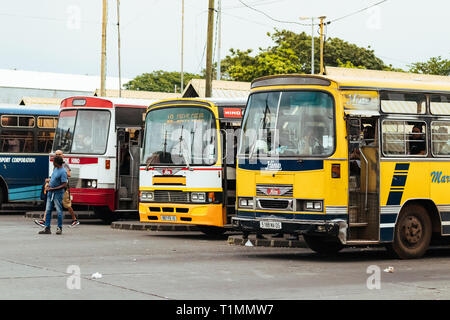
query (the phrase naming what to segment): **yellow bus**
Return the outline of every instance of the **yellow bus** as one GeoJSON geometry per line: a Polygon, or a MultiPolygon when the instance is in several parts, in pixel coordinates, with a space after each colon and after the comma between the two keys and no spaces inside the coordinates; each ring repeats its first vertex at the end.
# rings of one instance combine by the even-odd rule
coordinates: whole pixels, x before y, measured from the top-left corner
{"type": "Polygon", "coordinates": [[[319,253],[335,253],[347,246],[383,244],[400,258],[416,258],[422,256],[428,248],[432,236],[450,236],[450,82],[443,77],[436,81],[413,79],[395,79],[397,74],[369,72],[369,77],[302,75],[282,75],[259,78],[253,81],[243,121],[238,155],[237,180],[237,209],[232,226],[244,232],[244,237],[250,234],[278,233],[302,235],[310,248],[319,253]]]}
{"type": "Polygon", "coordinates": [[[231,226],[231,218],[235,210],[236,167],[235,158],[238,141],[237,136],[246,99],[191,99],[185,98],[160,101],[151,105],[147,111],[145,123],[145,133],[140,170],[140,194],[139,207],[140,221],[150,223],[169,223],[197,225],[205,234],[219,234],[224,232],[226,226],[231,226]]]}

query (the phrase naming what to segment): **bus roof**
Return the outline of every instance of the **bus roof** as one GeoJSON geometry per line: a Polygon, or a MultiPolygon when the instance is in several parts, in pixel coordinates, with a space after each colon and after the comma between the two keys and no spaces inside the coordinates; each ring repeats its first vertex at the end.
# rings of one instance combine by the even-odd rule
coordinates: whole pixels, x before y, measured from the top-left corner
{"type": "Polygon", "coordinates": [[[76,96],[74,97],[69,97],[65,99],[61,102],[61,108],[68,107],[94,107],[99,106],[98,103],[102,101],[110,102],[109,103],[111,109],[114,106],[138,106],[147,107],[158,100],[142,99],[118,98],[96,97],[88,96],[90,97],[84,96],[76,96]],[[95,102],[95,104],[89,106],[83,105],[73,105],[72,100],[84,100],[88,102],[95,102]]]}
{"type": "Polygon", "coordinates": [[[150,107],[162,106],[170,104],[185,103],[187,102],[203,104],[208,103],[213,104],[219,107],[232,106],[245,106],[247,102],[247,98],[229,98],[231,99],[225,98],[180,98],[176,99],[169,99],[158,101],[150,105],[150,107]]]}
{"type": "Polygon", "coordinates": [[[30,105],[24,106],[26,105],[6,104],[0,104],[0,114],[7,114],[28,115],[57,116],[59,112],[59,106],[55,105],[30,105]]]}
{"type": "Polygon", "coordinates": [[[450,77],[396,72],[372,70],[327,67],[327,75],[321,75],[292,74],[284,75],[277,75],[258,78],[252,81],[251,87],[252,89],[265,86],[286,85],[311,85],[328,86],[334,83],[339,89],[346,90],[374,90],[378,91],[382,90],[403,91],[450,93],[450,77]]]}

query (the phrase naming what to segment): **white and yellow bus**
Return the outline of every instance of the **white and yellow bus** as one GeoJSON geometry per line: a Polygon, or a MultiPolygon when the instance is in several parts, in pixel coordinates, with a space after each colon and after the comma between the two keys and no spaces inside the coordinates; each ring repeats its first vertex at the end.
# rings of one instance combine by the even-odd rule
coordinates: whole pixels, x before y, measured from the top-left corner
{"type": "Polygon", "coordinates": [[[428,248],[432,236],[450,236],[450,82],[443,77],[436,81],[394,79],[397,74],[369,72],[369,77],[301,75],[284,75],[264,77],[253,81],[243,121],[238,157],[237,180],[237,208],[233,223],[234,227],[243,231],[245,236],[251,233],[280,233],[302,235],[311,249],[321,253],[334,253],[346,246],[384,244],[400,258],[416,258],[422,256],[428,248]]]}
{"type": "Polygon", "coordinates": [[[160,101],[151,105],[148,109],[145,122],[145,133],[140,170],[140,196],[139,205],[140,221],[150,223],[169,223],[197,225],[205,234],[219,234],[224,232],[227,225],[231,227],[231,218],[235,210],[236,166],[235,157],[238,140],[237,136],[242,117],[242,111],[246,103],[247,99],[189,99],[186,98],[160,101]]]}

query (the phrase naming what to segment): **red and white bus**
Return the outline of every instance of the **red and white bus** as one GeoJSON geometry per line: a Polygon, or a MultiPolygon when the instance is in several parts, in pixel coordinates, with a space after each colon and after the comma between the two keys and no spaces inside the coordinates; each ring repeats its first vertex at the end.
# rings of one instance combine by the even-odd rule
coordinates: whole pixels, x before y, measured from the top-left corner
{"type": "MultiPolygon", "coordinates": [[[[66,162],[70,165],[71,173],[69,184],[73,205],[89,205],[99,217],[106,221],[112,221],[119,213],[126,212],[138,211],[138,202],[140,147],[146,109],[154,100],[114,98],[82,97],[70,97],[62,101],[50,161],[53,161],[53,155],[56,150],[62,150],[66,162]]],[[[50,165],[51,172],[54,165],[50,165]]]]}

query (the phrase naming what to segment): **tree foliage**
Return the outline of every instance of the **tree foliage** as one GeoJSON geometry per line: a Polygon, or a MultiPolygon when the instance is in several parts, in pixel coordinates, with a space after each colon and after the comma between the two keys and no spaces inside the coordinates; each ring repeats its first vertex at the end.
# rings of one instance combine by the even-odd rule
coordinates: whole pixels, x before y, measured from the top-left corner
{"type": "MultiPolygon", "coordinates": [[[[311,37],[304,32],[298,34],[287,30],[276,30],[273,34],[267,34],[273,41],[274,45],[264,49],[260,48],[258,53],[252,57],[252,49],[242,51],[238,49],[231,49],[229,54],[222,62],[222,73],[226,75],[229,79],[241,81],[249,81],[257,77],[273,74],[290,73],[311,73],[311,37]]],[[[362,48],[338,38],[330,38],[325,41],[324,50],[324,65],[329,66],[344,66],[377,70],[385,70],[389,68],[383,61],[375,56],[374,51],[369,48],[362,48]]],[[[314,51],[315,55],[314,64],[314,68],[317,73],[320,68],[320,39],[314,36],[314,51]]]]}
{"type": "MultiPolygon", "coordinates": [[[[175,92],[175,87],[176,85],[178,93],[180,90],[181,76],[181,72],[169,72],[160,70],[149,73],[144,73],[138,76],[124,85],[125,88],[129,90],[141,90],[145,91],[168,92],[175,92]]],[[[201,76],[196,74],[188,73],[184,73],[183,78],[184,88],[192,78],[201,78],[201,76]]]]}
{"type": "Polygon", "coordinates": [[[439,75],[450,76],[450,60],[446,59],[442,59],[441,55],[436,57],[431,57],[428,61],[424,62],[417,62],[409,65],[409,72],[417,73],[439,75]]]}

